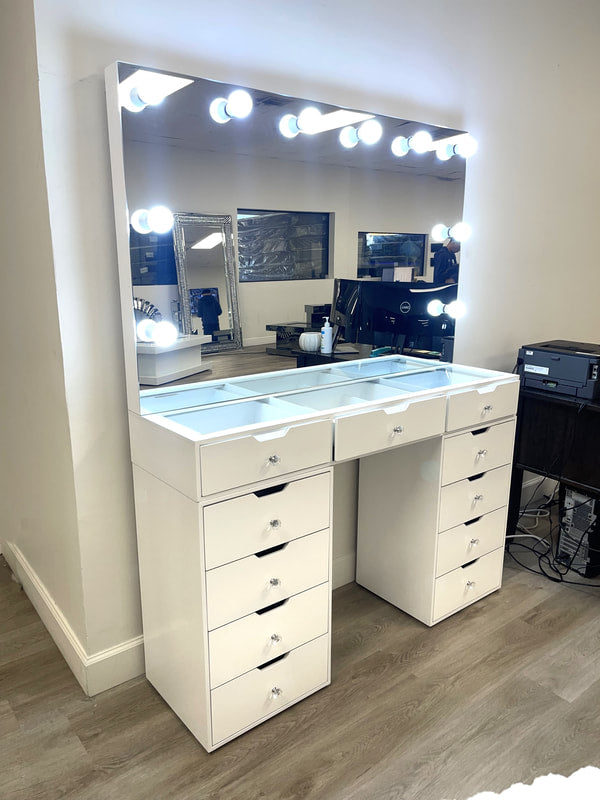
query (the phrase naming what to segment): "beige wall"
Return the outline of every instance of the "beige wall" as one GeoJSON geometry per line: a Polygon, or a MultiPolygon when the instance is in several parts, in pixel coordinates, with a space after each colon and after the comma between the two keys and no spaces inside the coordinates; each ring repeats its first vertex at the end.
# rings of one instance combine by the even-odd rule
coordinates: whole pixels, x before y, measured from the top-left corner
{"type": "Polygon", "coordinates": [[[294,5],[268,0],[255,4],[233,0],[212,4],[183,0],[167,7],[156,0],[107,0],[98,4],[61,0],[34,0],[44,156],[41,144],[30,0],[2,0],[2,73],[13,75],[14,85],[3,82],[2,212],[4,337],[2,411],[2,538],[20,549],[89,654],[120,644],[140,632],[133,512],[125,410],[125,393],[102,69],[117,58],[126,60],[470,130],[480,141],[480,152],[468,167],[465,212],[476,232],[463,253],[461,295],[470,312],[458,328],[456,359],[470,364],[511,369],[520,343],[553,337],[599,341],[596,310],[600,280],[593,238],[599,217],[600,163],[595,155],[600,129],[598,96],[600,4],[595,0],[453,0],[424,0],[419,4],[386,0],[355,5],[350,15],[343,0],[310,0],[294,5]]]}

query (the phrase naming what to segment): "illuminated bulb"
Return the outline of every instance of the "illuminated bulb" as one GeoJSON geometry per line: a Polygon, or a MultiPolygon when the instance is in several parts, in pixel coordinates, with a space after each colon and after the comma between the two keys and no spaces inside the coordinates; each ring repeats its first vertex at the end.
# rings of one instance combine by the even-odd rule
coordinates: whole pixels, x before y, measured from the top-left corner
{"type": "Polygon", "coordinates": [[[131,216],[131,225],[135,231],[141,234],[148,234],[152,229],[148,219],[148,210],[144,209],[137,209],[131,216]]]}
{"type": "Polygon", "coordinates": [[[450,303],[444,307],[445,312],[453,319],[458,319],[464,316],[466,309],[465,304],[458,300],[455,300],[450,303]]]}
{"type": "Polygon", "coordinates": [[[370,119],[361,124],[357,131],[358,138],[367,145],[372,145],[378,142],[382,135],[383,130],[381,125],[376,119],[370,119]]]}
{"type": "Polygon", "coordinates": [[[173,214],[167,207],[158,205],[152,208],[147,213],[147,220],[151,230],[159,234],[167,233],[173,227],[174,221],[173,214]]]}
{"type": "Polygon", "coordinates": [[[427,311],[431,316],[435,317],[439,316],[443,313],[444,309],[444,305],[439,299],[435,299],[430,302],[427,306],[427,311]]]}
{"type": "Polygon", "coordinates": [[[457,223],[449,229],[449,235],[454,239],[459,242],[463,242],[467,240],[470,236],[472,232],[471,227],[467,223],[463,222],[457,223]]]}
{"type": "Polygon", "coordinates": [[[152,333],[152,339],[159,347],[166,347],[171,345],[177,340],[178,336],[177,328],[170,322],[165,320],[156,323],[152,333]]]}
{"type": "Polygon", "coordinates": [[[443,224],[436,224],[432,229],[431,233],[431,237],[436,241],[440,242],[445,240],[449,235],[449,228],[443,224]]]}
{"type": "Polygon", "coordinates": [[[253,107],[253,103],[252,98],[248,92],[239,89],[233,91],[227,99],[223,98],[216,98],[210,103],[209,110],[209,114],[214,121],[220,124],[224,124],[228,122],[233,118],[243,119],[249,115],[253,107]]]}
{"type": "Polygon", "coordinates": [[[398,136],[392,140],[391,149],[393,154],[398,157],[402,157],[406,155],[409,151],[408,141],[406,137],[398,136]]]}
{"type": "Polygon", "coordinates": [[[358,143],[358,136],[357,132],[355,128],[351,126],[347,126],[340,131],[339,138],[340,143],[345,147],[349,149],[355,147],[358,143]]]}
{"type": "Polygon", "coordinates": [[[421,154],[430,150],[432,146],[432,136],[426,131],[420,131],[409,137],[408,142],[409,147],[416,152],[421,154]]]}
{"type": "Polygon", "coordinates": [[[144,342],[149,342],[153,341],[153,333],[157,323],[150,319],[145,318],[139,321],[136,327],[136,331],[138,339],[144,342]]]}
{"type": "Polygon", "coordinates": [[[454,146],[450,144],[444,144],[437,147],[436,151],[436,155],[438,159],[442,161],[446,161],[450,159],[454,154],[454,146]]]}
{"type": "Polygon", "coordinates": [[[454,146],[454,152],[464,158],[468,158],[473,155],[474,155],[478,148],[478,142],[469,134],[465,134],[454,146]]]}
{"type": "Polygon", "coordinates": [[[299,131],[296,115],[286,114],[281,119],[279,123],[279,132],[286,138],[293,138],[298,135],[299,131]]]}
{"type": "Polygon", "coordinates": [[[316,107],[306,107],[298,116],[296,122],[297,128],[303,133],[311,135],[316,133],[319,131],[321,120],[321,113],[316,107]]]}

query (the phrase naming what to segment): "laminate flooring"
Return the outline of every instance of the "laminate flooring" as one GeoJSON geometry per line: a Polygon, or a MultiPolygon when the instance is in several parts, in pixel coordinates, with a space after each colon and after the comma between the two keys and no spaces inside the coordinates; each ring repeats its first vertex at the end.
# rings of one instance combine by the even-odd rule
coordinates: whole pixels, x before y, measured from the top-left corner
{"type": "Polygon", "coordinates": [[[586,764],[600,765],[600,591],[551,582],[507,561],[502,589],[430,629],[353,583],[340,588],[333,595],[332,685],[208,755],[142,676],[92,698],[85,697],[25,595],[0,556],[0,797],[4,800],[109,800],[398,800],[462,800],[481,790],[500,791],[518,780],[529,783],[538,775],[554,772],[567,775],[586,764]]]}

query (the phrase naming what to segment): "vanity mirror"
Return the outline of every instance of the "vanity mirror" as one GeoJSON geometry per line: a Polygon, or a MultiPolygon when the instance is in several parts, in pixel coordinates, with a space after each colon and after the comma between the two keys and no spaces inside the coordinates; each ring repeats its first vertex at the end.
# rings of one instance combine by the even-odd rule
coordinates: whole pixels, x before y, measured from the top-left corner
{"type": "MultiPolygon", "coordinates": [[[[164,319],[179,307],[182,335],[187,329],[186,306],[194,307],[189,285],[180,291],[187,270],[178,267],[176,291],[179,300],[163,310],[145,285],[145,293],[136,292],[132,276],[127,224],[134,210],[163,205],[175,212],[175,225],[180,214],[231,218],[232,238],[225,242],[223,292],[217,282],[195,288],[217,289],[223,311],[219,328],[232,330],[231,338],[221,337],[202,346],[203,351],[271,343],[266,324],[304,319],[304,306],[331,303],[334,278],[357,278],[359,232],[399,232],[426,236],[436,223],[452,224],[462,219],[465,161],[459,156],[437,159],[435,149],[466,136],[463,131],[446,129],[399,118],[385,117],[249,88],[250,103],[240,113],[232,99],[238,86],[119,63],[107,68],[106,83],[121,287],[130,408],[139,409],[136,345],[133,335],[131,296],[140,296],[158,306],[164,319]],[[330,223],[330,253],[328,277],[322,279],[239,281],[237,258],[237,212],[246,209],[273,209],[329,215],[330,223]],[[407,144],[420,129],[432,136],[428,151],[420,153],[407,144]],[[377,122],[381,127],[381,138],[368,144],[360,126],[377,122]],[[317,107],[318,133],[309,132],[310,116],[302,113],[311,105],[317,107]],[[406,152],[390,146],[394,141],[404,143],[406,152]],[[149,73],[158,84],[145,82],[149,73]]],[[[423,279],[431,281],[430,246],[426,238],[423,279]]],[[[195,330],[191,316],[188,330],[195,330]]]]}

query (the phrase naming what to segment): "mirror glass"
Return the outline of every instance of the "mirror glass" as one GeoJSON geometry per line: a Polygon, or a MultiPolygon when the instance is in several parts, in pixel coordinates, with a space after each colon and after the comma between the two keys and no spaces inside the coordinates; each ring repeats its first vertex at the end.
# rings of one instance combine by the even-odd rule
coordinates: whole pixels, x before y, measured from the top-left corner
{"type": "MultiPolygon", "coordinates": [[[[217,120],[209,113],[217,100],[222,110],[238,85],[156,71],[121,62],[107,68],[107,96],[123,312],[126,346],[135,354],[131,333],[131,297],[138,296],[158,307],[162,316],[175,322],[182,336],[195,336],[197,312],[194,290],[209,289],[222,306],[218,329],[202,347],[202,351],[272,344],[271,324],[305,320],[305,307],[332,303],[334,278],[350,278],[381,279],[366,268],[364,255],[357,252],[371,234],[401,234],[424,243],[423,268],[413,268],[413,279],[432,281],[432,243],[428,234],[436,223],[451,225],[462,219],[465,160],[457,155],[443,161],[436,157],[435,145],[464,136],[464,132],[399,118],[394,118],[249,88],[252,108],[247,116],[217,120]],[[248,209],[328,215],[330,232],[327,276],[270,280],[266,274],[259,280],[239,280],[239,246],[238,213],[248,209]],[[175,214],[175,230],[173,248],[177,256],[177,281],[161,307],[146,284],[142,290],[134,286],[127,228],[122,223],[137,209],[148,209],[156,205],[166,205],[175,214]],[[223,231],[228,223],[232,232],[214,252],[201,254],[192,266],[189,245],[197,233],[223,231]],[[351,147],[341,146],[341,127],[357,129],[372,118],[381,124],[382,136],[371,145],[360,139],[351,147]],[[393,153],[390,144],[400,136],[406,141],[421,129],[431,134],[434,146],[422,154],[410,149],[402,157],[393,153]],[[314,106],[328,122],[316,133],[294,132],[289,120],[298,122],[305,108],[314,106]],[[139,77],[149,73],[164,81],[176,80],[160,103],[139,77]],[[208,262],[220,252],[221,278],[217,280],[217,264],[208,262]],[[282,134],[282,119],[288,120],[287,135],[282,134]],[[219,218],[213,227],[200,219],[219,218]]],[[[135,355],[128,356],[128,382],[137,366],[135,355]]],[[[404,260],[393,258],[384,266],[404,268],[404,260]]]]}

